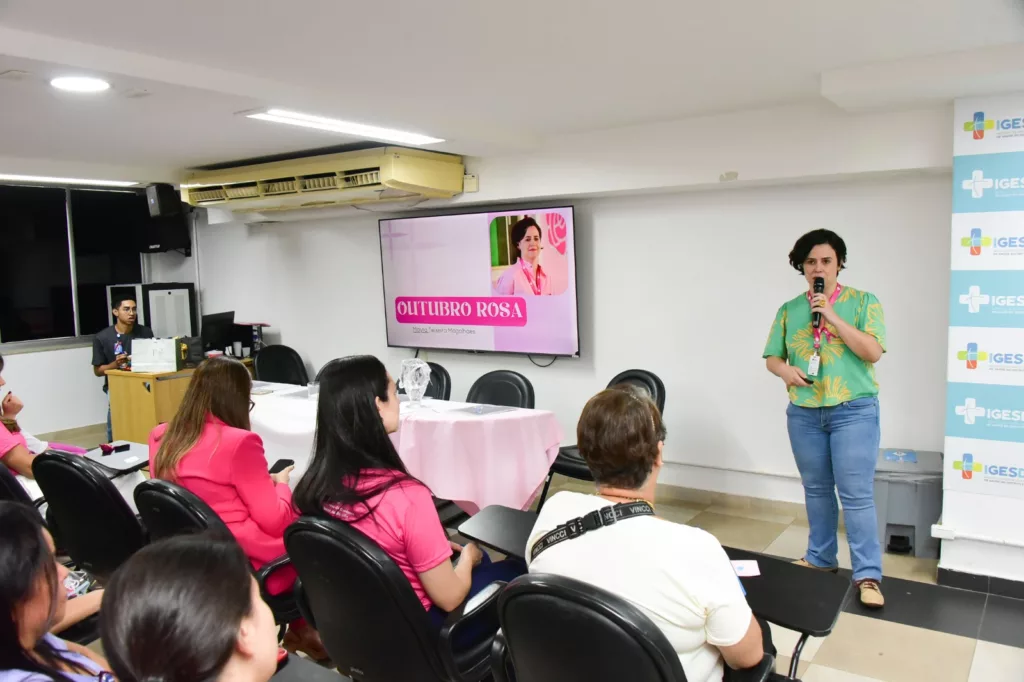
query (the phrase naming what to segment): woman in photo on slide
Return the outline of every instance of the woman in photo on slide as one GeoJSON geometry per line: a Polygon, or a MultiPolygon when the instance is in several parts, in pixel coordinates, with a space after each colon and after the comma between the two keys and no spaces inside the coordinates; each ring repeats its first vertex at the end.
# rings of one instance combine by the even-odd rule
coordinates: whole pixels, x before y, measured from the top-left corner
{"type": "MultiPolygon", "coordinates": [[[[493,562],[474,542],[463,546],[450,541],[442,526],[429,489],[408,472],[389,436],[399,427],[399,401],[395,382],[379,359],[372,356],[354,356],[331,361],[320,371],[320,387],[314,451],[308,468],[295,489],[294,500],[299,510],[305,515],[329,514],[363,533],[393,559],[408,580],[433,626],[439,631],[448,613],[495,581],[510,581],[526,572],[526,564],[514,559],[493,562]],[[460,556],[455,566],[450,559],[454,552],[460,556]]],[[[455,639],[458,648],[475,644],[499,629],[495,613],[491,622],[470,626],[455,639]]]]}
{"type": "Polygon", "coordinates": [[[505,270],[494,287],[494,295],[518,296],[551,295],[550,279],[539,262],[542,248],[542,231],[534,218],[528,217],[520,220],[514,224],[510,232],[511,241],[515,248],[517,257],[515,262],[505,270]]]}
{"type": "MultiPolygon", "coordinates": [[[[292,506],[292,494],[288,482],[293,466],[270,475],[261,437],[251,431],[249,412],[252,407],[250,373],[240,361],[224,357],[205,360],[194,373],[178,410],[171,422],[155,427],[149,437],[150,470],[154,478],[171,481],[187,489],[208,504],[223,521],[256,569],[285,554],[284,531],[299,515],[292,506]]],[[[302,651],[314,659],[325,660],[328,656],[315,629],[300,618],[290,624],[282,645],[291,651],[302,651]]],[[[267,590],[272,596],[290,591],[297,577],[293,567],[288,564],[273,572],[267,579],[267,590]]]]}
{"type": "Polygon", "coordinates": [[[834,232],[819,228],[800,237],[789,254],[790,265],[805,276],[808,289],[779,308],[763,354],[768,370],[783,380],[788,390],[787,424],[791,446],[803,484],[810,530],[806,555],[795,563],[817,570],[837,571],[839,509],[835,495],[836,488],[841,499],[855,581],[862,604],[874,609],[885,605],[881,589],[881,550],[877,525],[873,483],[880,438],[878,388],[874,367],[885,351],[886,334],[882,306],[873,294],[845,286],[836,281],[847,260],[846,242],[834,232]],[[815,292],[814,284],[819,277],[824,280],[823,292],[815,292]],[[812,326],[814,313],[820,314],[819,328],[812,326]]]}

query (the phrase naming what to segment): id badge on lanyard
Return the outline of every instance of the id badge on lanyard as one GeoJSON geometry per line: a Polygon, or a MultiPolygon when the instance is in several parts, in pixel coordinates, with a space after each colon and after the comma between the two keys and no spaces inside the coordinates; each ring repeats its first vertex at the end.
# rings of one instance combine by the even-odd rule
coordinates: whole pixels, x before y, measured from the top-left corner
{"type": "MultiPolygon", "coordinates": [[[[820,350],[823,335],[828,343],[833,335],[826,329],[824,319],[822,319],[822,326],[817,328],[812,328],[814,339],[814,353],[808,363],[807,376],[812,377],[817,377],[819,373],[821,361],[820,350]]],[[[840,293],[842,286],[837,283],[836,287],[829,300],[829,305],[834,305],[840,293]]],[[[810,301],[810,293],[808,296],[810,301]]]]}

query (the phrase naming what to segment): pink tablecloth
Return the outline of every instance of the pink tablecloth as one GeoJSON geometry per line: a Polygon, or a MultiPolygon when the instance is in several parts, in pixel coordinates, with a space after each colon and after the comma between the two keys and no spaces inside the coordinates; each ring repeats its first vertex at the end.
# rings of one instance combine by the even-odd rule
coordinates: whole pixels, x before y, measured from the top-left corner
{"type": "Polygon", "coordinates": [[[541,410],[515,410],[493,414],[477,415],[457,411],[468,404],[436,401],[428,401],[418,409],[410,411],[404,403],[400,429],[392,437],[400,456],[410,472],[430,487],[436,497],[454,501],[471,514],[484,507],[497,504],[518,509],[528,508],[558,453],[562,432],[554,413],[541,410]]]}

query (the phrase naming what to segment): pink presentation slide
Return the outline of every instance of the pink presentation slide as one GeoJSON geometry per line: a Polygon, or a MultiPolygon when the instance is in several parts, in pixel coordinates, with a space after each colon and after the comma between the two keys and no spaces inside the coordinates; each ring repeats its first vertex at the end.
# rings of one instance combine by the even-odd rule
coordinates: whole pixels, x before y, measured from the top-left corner
{"type": "Polygon", "coordinates": [[[573,356],[579,353],[573,212],[570,207],[386,220],[379,221],[388,346],[573,356]]]}

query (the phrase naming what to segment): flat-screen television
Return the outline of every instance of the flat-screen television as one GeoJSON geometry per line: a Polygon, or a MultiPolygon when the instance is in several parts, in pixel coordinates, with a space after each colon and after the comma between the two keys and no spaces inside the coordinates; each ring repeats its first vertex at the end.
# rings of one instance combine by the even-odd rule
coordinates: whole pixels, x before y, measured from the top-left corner
{"type": "Polygon", "coordinates": [[[481,212],[438,216],[380,220],[379,225],[388,346],[399,347],[565,356],[579,356],[579,345],[573,207],[564,207],[481,212]]]}

